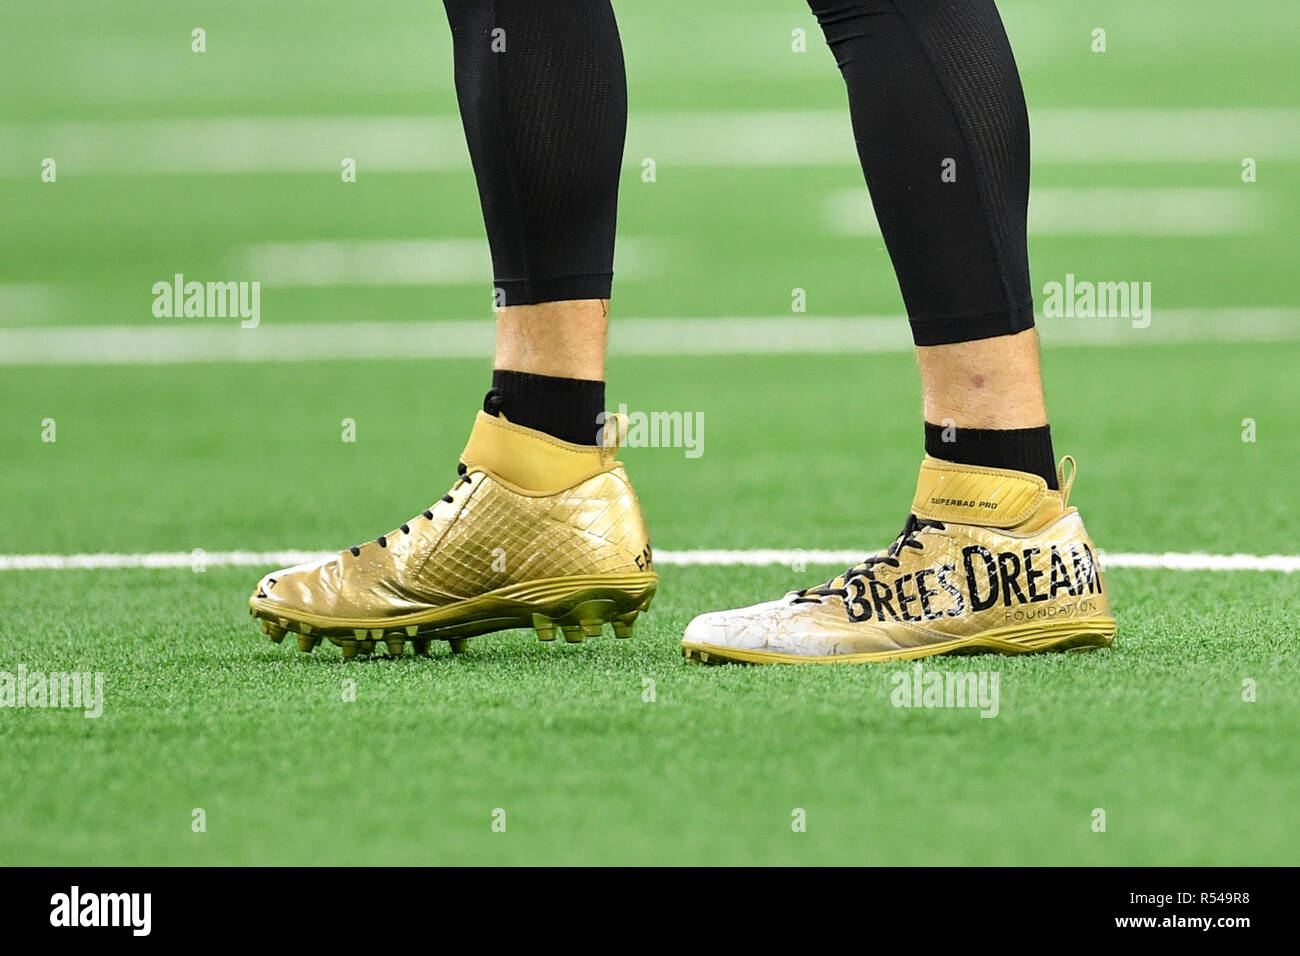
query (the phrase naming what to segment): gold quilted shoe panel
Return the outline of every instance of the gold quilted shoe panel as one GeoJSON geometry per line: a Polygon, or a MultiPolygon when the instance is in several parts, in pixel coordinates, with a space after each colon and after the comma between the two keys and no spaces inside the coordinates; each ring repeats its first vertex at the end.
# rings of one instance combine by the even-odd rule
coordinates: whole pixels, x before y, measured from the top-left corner
{"type": "Polygon", "coordinates": [[[625,471],[610,449],[569,445],[501,420],[480,414],[455,485],[440,501],[388,534],[322,561],[280,570],[263,577],[250,600],[250,609],[274,642],[296,631],[301,649],[310,650],[324,637],[342,645],[345,656],[368,652],[381,643],[392,653],[402,653],[407,639],[423,654],[434,637],[451,641],[453,650],[463,649],[466,637],[506,628],[531,627],[546,641],[561,633],[571,642],[601,633],[604,623],[612,623],[616,636],[627,637],[638,614],[647,609],[657,586],[648,534],[640,506],[625,471]]]}
{"type": "Polygon", "coordinates": [[[783,598],[748,608],[701,615],[689,624],[682,643],[687,657],[707,663],[859,663],[911,659],[939,654],[987,651],[1013,654],[1110,646],[1116,630],[1095,548],[1076,509],[1066,506],[1074,475],[1061,468],[1061,491],[1051,491],[1040,477],[1005,470],[959,466],[926,459],[911,514],[901,534],[888,550],[870,557],[824,585],[788,593],[783,598]],[[989,524],[969,523],[971,519],[986,516],[989,524]]]}

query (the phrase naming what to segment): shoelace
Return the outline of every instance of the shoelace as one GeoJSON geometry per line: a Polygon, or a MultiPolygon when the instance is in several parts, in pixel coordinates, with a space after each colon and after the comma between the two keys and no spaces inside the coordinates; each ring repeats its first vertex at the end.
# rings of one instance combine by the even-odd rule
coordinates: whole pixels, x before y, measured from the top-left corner
{"type": "MultiPolygon", "coordinates": [[[[457,467],[458,479],[451,491],[457,490],[462,483],[469,484],[472,480],[468,473],[467,467],[463,462],[459,462],[457,467]]],[[[387,548],[387,535],[381,535],[375,541],[382,547],[387,548]]],[[[410,534],[410,523],[403,523],[398,530],[405,534],[410,534]]],[[[354,557],[360,555],[360,546],[353,546],[348,549],[354,557]]],[[[433,516],[432,510],[425,510],[420,515],[427,520],[431,520],[433,516]]],[[[451,494],[447,493],[442,496],[441,501],[450,503],[454,500],[451,494]]]]}
{"type": "Polygon", "coordinates": [[[832,595],[847,601],[849,581],[862,577],[874,580],[876,567],[882,565],[896,568],[900,566],[899,555],[906,546],[923,550],[924,544],[915,537],[922,529],[931,528],[942,531],[946,527],[942,522],[917,518],[915,514],[909,514],[902,531],[889,548],[885,554],[869,556],[860,563],[850,568],[824,585],[799,591],[792,603],[819,602],[832,595]]]}

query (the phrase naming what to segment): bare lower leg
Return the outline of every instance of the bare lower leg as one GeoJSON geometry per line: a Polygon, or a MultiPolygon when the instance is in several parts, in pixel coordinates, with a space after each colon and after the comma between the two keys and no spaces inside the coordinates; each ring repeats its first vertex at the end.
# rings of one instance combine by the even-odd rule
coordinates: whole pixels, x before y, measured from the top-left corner
{"type": "Polygon", "coordinates": [[[1016,334],[938,346],[918,347],[917,352],[923,390],[925,420],[936,425],[951,424],[959,428],[996,429],[1015,429],[1039,427],[1047,423],[1039,360],[1036,330],[1030,329],[1016,334]]]}
{"type": "Polygon", "coordinates": [[[497,312],[497,340],[493,369],[594,381],[604,381],[606,338],[608,323],[608,300],[588,299],[509,307],[497,312]]]}

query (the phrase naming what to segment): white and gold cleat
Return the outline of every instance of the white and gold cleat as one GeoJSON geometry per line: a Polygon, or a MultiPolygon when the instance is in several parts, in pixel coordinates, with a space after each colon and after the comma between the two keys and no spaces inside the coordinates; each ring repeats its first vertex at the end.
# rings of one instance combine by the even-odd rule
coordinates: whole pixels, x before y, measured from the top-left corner
{"type": "Polygon", "coordinates": [[[388,534],[322,561],[289,568],[263,576],[250,599],[250,609],[270,638],[278,642],[289,632],[298,633],[298,648],[309,652],[323,637],[339,645],[345,658],[368,653],[381,644],[391,656],[401,655],[408,640],[418,653],[426,653],[430,639],[446,639],[454,652],[463,651],[468,637],[509,628],[534,628],[542,640],[554,639],[558,628],[570,642],[597,635],[610,622],[617,636],[628,637],[637,615],[647,610],[658,586],[648,534],[637,498],[614,447],[576,446],[480,412],[461,460],[458,481],[435,505],[388,534]]]}
{"type": "Polygon", "coordinates": [[[927,456],[922,464],[915,499],[902,533],[886,551],[872,556],[822,586],[787,593],[784,598],[742,609],[704,614],[689,622],[682,644],[686,657],[705,663],[863,663],[910,659],[950,653],[997,652],[1013,654],[1110,646],[1116,632],[1096,551],[1076,508],[1066,506],[1074,478],[1073,458],[1066,457],[1058,470],[1060,491],[1052,491],[1040,476],[1016,471],[954,464],[927,456]]]}

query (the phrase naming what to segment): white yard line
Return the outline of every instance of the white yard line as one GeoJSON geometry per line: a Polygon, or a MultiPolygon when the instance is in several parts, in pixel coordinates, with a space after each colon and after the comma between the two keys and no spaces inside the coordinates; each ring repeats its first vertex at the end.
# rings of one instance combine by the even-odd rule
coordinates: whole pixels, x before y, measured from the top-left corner
{"type": "MultiPolygon", "coordinates": [[[[37,177],[43,157],[56,158],[60,177],[130,174],[322,173],[338,177],[344,157],[357,160],[358,177],[377,172],[467,171],[470,164],[458,116],[250,117],[130,120],[0,125],[0,176],[37,177]]],[[[1238,166],[1245,156],[1263,161],[1300,158],[1300,109],[1246,107],[1238,109],[1044,109],[1031,113],[1033,160],[1040,163],[1209,162],[1238,166]]],[[[631,114],[625,158],[630,169],[650,157],[660,166],[737,167],[851,166],[857,163],[847,112],[839,109],[631,114]]]]}
{"type": "MultiPolygon", "coordinates": [[[[331,558],[336,552],[288,551],[262,552],[240,551],[183,552],[0,555],[0,571],[37,570],[83,570],[239,567],[275,568],[331,558]]],[[[1272,555],[1180,553],[1099,553],[1103,569],[1132,568],[1195,571],[1259,571],[1292,573],[1300,570],[1300,555],[1272,555]]],[[[664,566],[780,566],[827,565],[850,566],[860,561],[866,553],[861,551],[760,549],[754,550],[715,550],[655,551],[654,562],[664,566]]]]}
{"type": "MultiPolygon", "coordinates": [[[[492,273],[490,253],[486,239],[448,239],[412,238],[405,239],[313,240],[256,244],[234,252],[231,273],[274,288],[352,286],[435,286],[487,282],[492,273]]],[[[640,279],[663,272],[663,248],[651,238],[620,238],[616,251],[615,270],[621,279],[640,279]]]]}
{"type": "MultiPolygon", "coordinates": [[[[238,319],[157,320],[157,324],[120,326],[36,326],[0,328],[0,366],[183,364],[201,362],[291,362],[333,360],[481,359],[490,355],[495,331],[491,318],[436,321],[325,322],[278,324],[264,314],[260,326],[243,330],[238,319]]],[[[611,350],[615,355],[641,357],[776,354],[852,354],[902,352],[912,349],[909,327],[903,316],[796,317],[616,318],[611,322],[611,350]]],[[[1161,309],[1155,305],[1149,328],[1133,328],[1130,319],[1040,318],[1039,331],[1047,345],[1139,346],[1206,343],[1291,342],[1300,340],[1300,308],[1161,309]]]]}
{"type": "MultiPolygon", "coordinates": [[[[1210,188],[1102,187],[1042,187],[1031,191],[1028,224],[1029,234],[1040,236],[1105,236],[1230,235],[1254,233],[1267,226],[1271,207],[1268,195],[1239,187],[1210,188]]],[[[824,222],[832,233],[843,236],[880,236],[880,229],[865,188],[833,191],[823,203],[824,222]]]]}

